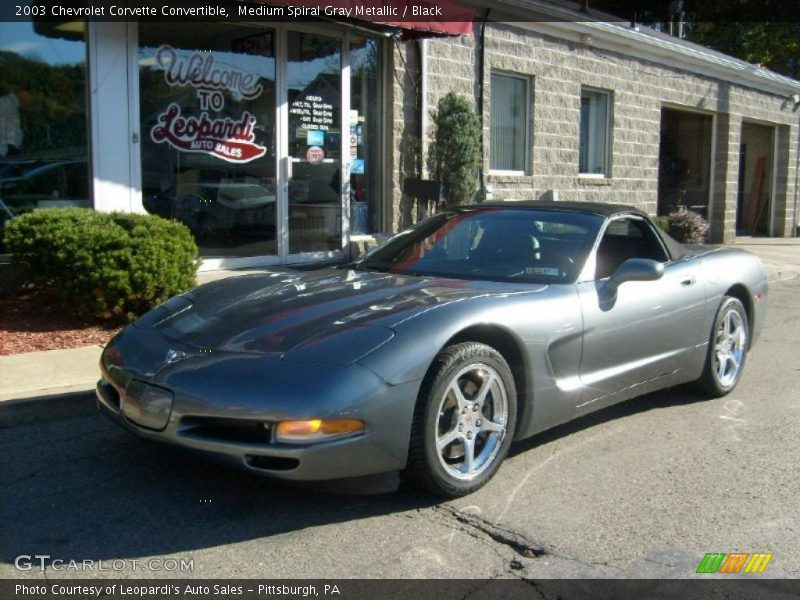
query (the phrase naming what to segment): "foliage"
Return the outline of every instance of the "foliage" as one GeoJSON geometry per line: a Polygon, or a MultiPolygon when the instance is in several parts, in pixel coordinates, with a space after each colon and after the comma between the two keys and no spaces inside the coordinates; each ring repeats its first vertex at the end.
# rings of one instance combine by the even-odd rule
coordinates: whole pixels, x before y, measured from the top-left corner
{"type": "Polygon", "coordinates": [[[4,50],[0,54],[0,96],[14,92],[20,100],[20,114],[25,155],[37,155],[50,152],[55,148],[61,148],[60,156],[72,152],[85,152],[87,134],[86,113],[86,73],[84,64],[51,65],[4,50]]]}
{"type": "MultiPolygon", "coordinates": [[[[763,66],[779,73],[796,78],[800,77],[800,26],[797,3],[784,0],[683,0],[682,9],[687,39],[694,42],[746,61],[763,66]]],[[[589,0],[590,10],[608,12],[628,20],[635,20],[645,26],[652,26],[668,32],[671,20],[677,32],[678,15],[669,11],[677,4],[671,0],[650,0],[645,3],[632,3],[628,0],[589,0]]]]}
{"type": "Polygon", "coordinates": [[[701,244],[705,242],[709,231],[709,224],[701,215],[693,211],[682,208],[668,215],[668,233],[676,240],[681,243],[690,244],[701,244]]]}
{"type": "Polygon", "coordinates": [[[478,176],[481,157],[481,126],[479,118],[463,96],[450,92],[440,99],[434,118],[434,136],[429,152],[429,171],[434,179],[443,182],[446,195],[444,200],[446,207],[472,202],[478,189],[478,176]]]}
{"type": "Polygon", "coordinates": [[[74,314],[115,322],[131,320],[172,296],[195,286],[197,247],[189,230],[182,224],[151,215],[96,212],[90,209],[70,208],[66,209],[39,209],[10,221],[5,228],[5,242],[16,265],[27,283],[52,296],[61,309],[74,314]]]}
{"type": "Polygon", "coordinates": [[[656,225],[664,232],[669,233],[669,216],[656,216],[653,220],[656,225]]]}
{"type": "Polygon", "coordinates": [[[793,77],[800,77],[800,23],[763,21],[764,22],[699,22],[694,24],[689,32],[688,39],[749,62],[760,65],[782,74],[793,77]]]}

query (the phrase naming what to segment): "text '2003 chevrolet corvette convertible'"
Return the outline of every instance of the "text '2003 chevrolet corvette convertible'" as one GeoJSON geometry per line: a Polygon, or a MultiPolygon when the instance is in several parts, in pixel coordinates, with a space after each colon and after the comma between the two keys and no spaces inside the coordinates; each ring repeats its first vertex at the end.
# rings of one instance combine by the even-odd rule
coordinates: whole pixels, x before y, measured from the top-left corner
{"type": "Polygon", "coordinates": [[[435,494],[453,497],[472,492],[493,477],[513,442],[621,400],[692,381],[709,397],[721,396],[733,390],[741,377],[747,355],[764,323],[768,280],[756,256],[735,248],[682,246],[656,228],[646,214],[628,207],[602,204],[540,203],[473,206],[436,214],[348,265],[309,272],[272,272],[219,280],[168,300],[119,333],[103,352],[97,402],[103,411],[138,435],[207,452],[254,471],[286,479],[325,480],[399,471],[404,479],[435,494]]]}

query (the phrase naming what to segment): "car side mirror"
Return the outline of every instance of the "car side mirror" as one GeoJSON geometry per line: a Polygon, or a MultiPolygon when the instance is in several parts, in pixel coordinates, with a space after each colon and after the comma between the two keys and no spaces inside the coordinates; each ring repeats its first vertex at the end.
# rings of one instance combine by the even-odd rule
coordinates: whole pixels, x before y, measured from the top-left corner
{"type": "Polygon", "coordinates": [[[614,271],[605,284],[603,291],[605,295],[614,295],[618,287],[626,282],[635,281],[652,281],[660,279],[663,275],[664,271],[664,264],[651,259],[632,258],[626,260],[614,271]]]}

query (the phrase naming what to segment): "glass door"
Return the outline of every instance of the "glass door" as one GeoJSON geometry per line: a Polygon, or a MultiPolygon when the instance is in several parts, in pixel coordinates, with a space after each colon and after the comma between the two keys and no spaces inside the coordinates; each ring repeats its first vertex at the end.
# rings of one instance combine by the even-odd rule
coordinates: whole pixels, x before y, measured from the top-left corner
{"type": "Polygon", "coordinates": [[[141,165],[143,205],[148,212],[183,222],[194,235],[205,258],[256,257],[278,254],[278,209],[276,187],[276,81],[275,30],[220,23],[199,21],[191,23],[140,23],[138,28],[139,106],[141,133],[141,165]]]}
{"type": "Polygon", "coordinates": [[[349,181],[343,181],[343,161],[342,153],[343,59],[342,55],[343,39],[301,31],[286,31],[285,87],[288,116],[288,129],[284,138],[286,142],[285,170],[287,201],[288,254],[341,252],[343,245],[343,205],[349,181]]]}
{"type": "Polygon", "coordinates": [[[138,75],[132,92],[140,125],[140,163],[143,203],[146,211],[184,222],[196,237],[207,268],[239,267],[248,265],[309,262],[341,258],[349,235],[375,231],[381,224],[382,138],[381,46],[378,39],[333,26],[281,25],[266,27],[204,22],[173,24],[141,23],[131,29],[131,41],[137,44],[138,75]]]}

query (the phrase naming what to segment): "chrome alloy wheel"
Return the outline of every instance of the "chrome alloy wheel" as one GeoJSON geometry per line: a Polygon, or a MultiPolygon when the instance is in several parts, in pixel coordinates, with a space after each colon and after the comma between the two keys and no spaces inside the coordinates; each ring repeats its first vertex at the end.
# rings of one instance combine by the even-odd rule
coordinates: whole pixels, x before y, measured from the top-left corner
{"type": "Polygon", "coordinates": [[[507,432],[508,412],[508,396],[502,379],[495,369],[483,363],[476,363],[464,367],[451,379],[439,404],[436,437],[436,449],[440,463],[448,474],[457,479],[467,481],[474,479],[490,467],[500,450],[507,432]]]}
{"type": "Polygon", "coordinates": [[[746,351],[747,337],[746,327],[740,313],[731,306],[721,320],[716,333],[714,349],[714,373],[720,385],[727,388],[733,385],[737,380],[746,351]]]}

